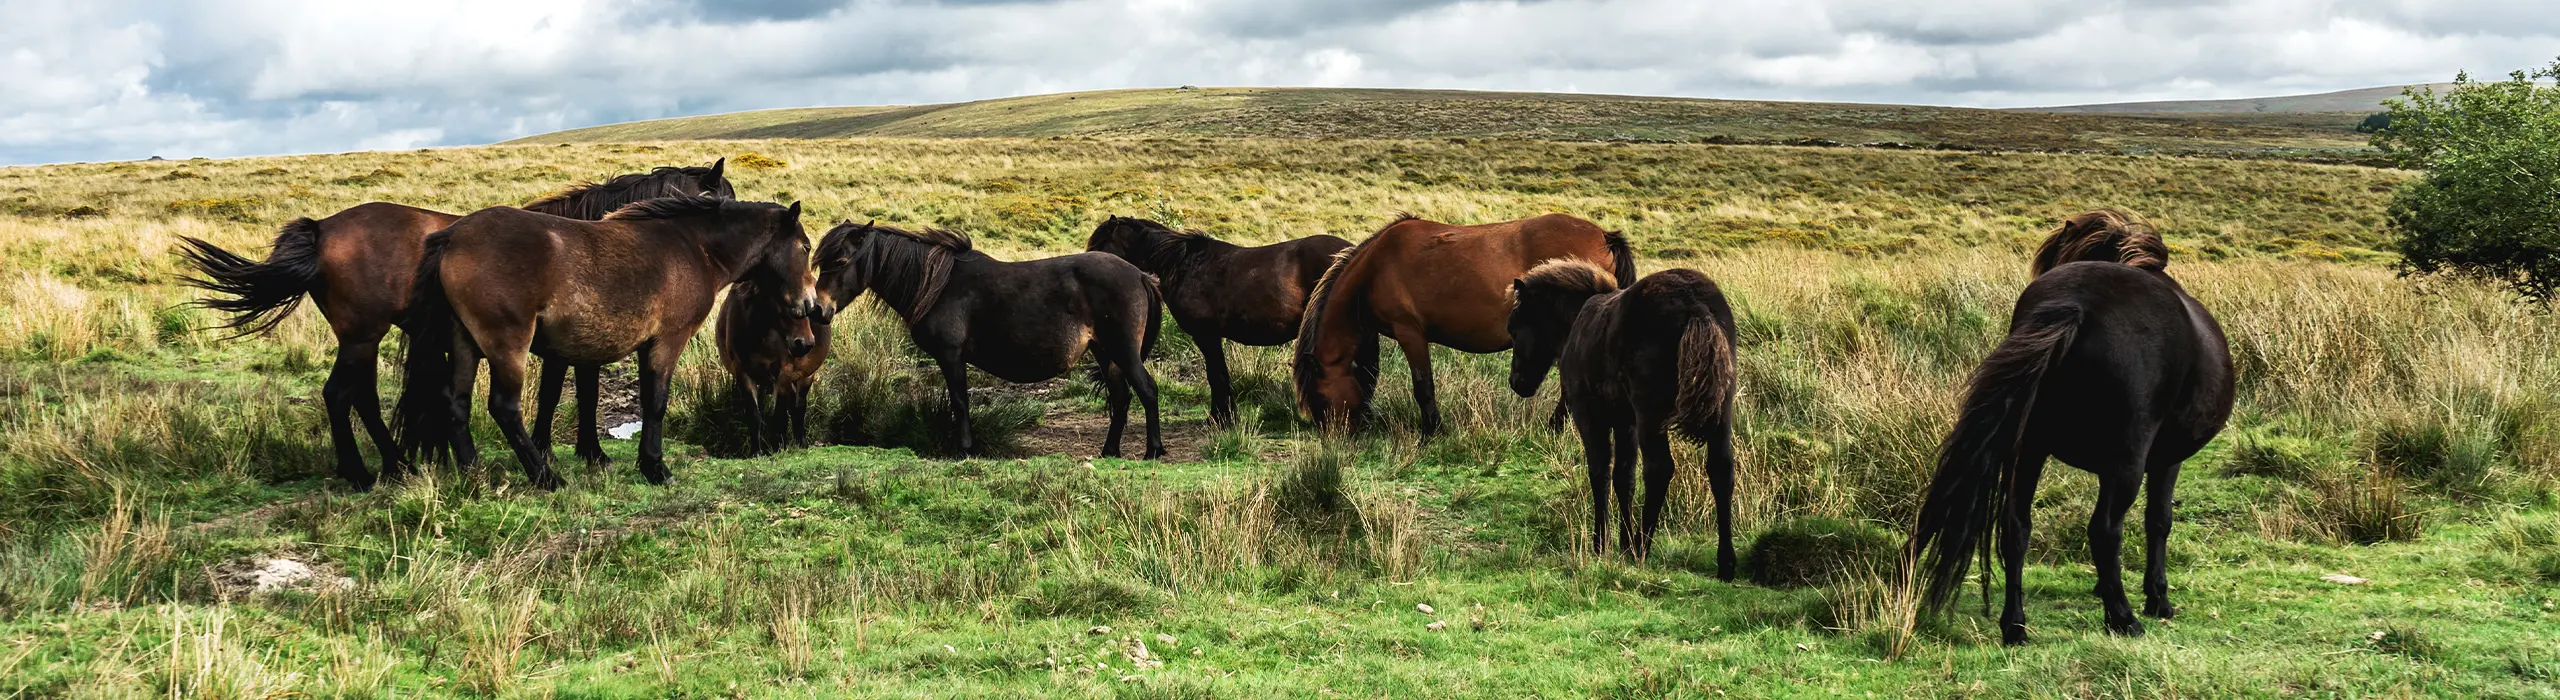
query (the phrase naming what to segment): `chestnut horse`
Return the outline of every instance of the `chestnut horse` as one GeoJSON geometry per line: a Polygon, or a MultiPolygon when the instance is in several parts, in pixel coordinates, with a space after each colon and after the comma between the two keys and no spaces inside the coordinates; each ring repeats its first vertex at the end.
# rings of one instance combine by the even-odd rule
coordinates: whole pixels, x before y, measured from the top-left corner
{"type": "Polygon", "coordinates": [[[1117,458],[1133,392],[1147,411],[1146,460],[1165,454],[1159,428],[1156,384],[1143,364],[1157,338],[1162,301],[1153,278],[1117,256],[1091,252],[1023,262],[1004,262],[974,250],[968,236],[936,229],[911,232],[890,227],[846,222],[834,227],[821,240],[818,255],[820,293],[838,310],[868,291],[904,320],[915,346],[934,358],[944,378],[962,455],[976,454],[977,446],[971,431],[966,371],[971,365],[1009,382],[1036,382],[1059,376],[1090,350],[1107,395],[1110,421],[1101,456],[1117,458]]]}
{"type": "Polygon", "coordinates": [[[478,459],[467,440],[469,401],[480,358],[489,359],[491,384],[487,407],[536,488],[553,489],[562,483],[549,466],[549,425],[529,435],[519,407],[528,353],[552,362],[589,367],[638,353],[642,424],[638,468],[652,484],[668,480],[661,440],[669,379],[686,344],[706,319],[720,290],[749,275],[783,282],[802,316],[823,314],[810,287],[808,240],[799,223],[799,206],[672,196],[638,202],[590,223],[505,207],[476,211],[428,238],[405,331],[411,336],[400,409],[402,436],[413,450],[435,435],[451,435],[454,460],[465,467],[478,459]]]}
{"type": "Polygon", "coordinates": [[[731,375],[733,399],[749,433],[749,451],[759,454],[780,449],[785,443],[806,444],[807,395],[830,351],[831,324],[796,312],[785,281],[753,275],[733,285],[722,305],[714,329],[714,343],[723,366],[731,375]],[[762,412],[765,397],[773,398],[773,413],[762,412]]]}
{"type": "Polygon", "coordinates": [[[1580,259],[1614,271],[1614,285],[1634,279],[1634,258],[1622,236],[1570,215],[1552,214],[1503,223],[1457,226],[1424,220],[1407,213],[1357,245],[1338,254],[1312,294],[1298,336],[1293,369],[1301,412],[1318,425],[1355,425],[1365,418],[1378,373],[1378,339],[1382,334],[1398,343],[1409,363],[1425,436],[1438,433],[1440,422],[1428,349],[1433,342],[1472,354],[1498,352],[1512,347],[1507,324],[1511,309],[1510,283],[1538,264],[1561,258],[1580,259]]]}
{"type": "Polygon", "coordinates": [[[1606,551],[1607,511],[1615,491],[1620,548],[1639,560],[1649,553],[1675,470],[1668,438],[1672,432],[1708,446],[1707,472],[1715,501],[1718,533],[1717,577],[1729,581],[1735,570],[1730,511],[1734,478],[1732,406],[1736,380],[1733,313],[1716,283],[1695,270],[1675,269],[1654,273],[1619,291],[1613,272],[1580,260],[1566,259],[1541,264],[1512,284],[1516,303],[1508,324],[1514,344],[1510,384],[1523,397],[1534,395],[1551,366],[1559,369],[1563,397],[1584,446],[1593,510],[1592,551],[1606,551]],[[1631,514],[1636,456],[1641,449],[1646,489],[1640,527],[1631,514]]]}
{"type": "Polygon", "coordinates": [[[1211,394],[1210,420],[1217,425],[1233,425],[1235,420],[1234,396],[1222,343],[1231,340],[1247,346],[1277,346],[1295,339],[1309,295],[1337,252],[1352,246],[1348,241],[1324,233],[1257,247],[1245,247],[1215,239],[1200,231],[1180,231],[1151,220],[1114,216],[1097,227],[1088,241],[1088,250],[1115,254],[1160,279],[1166,304],[1178,327],[1193,338],[1202,355],[1211,394]]]}
{"type": "MultiPolygon", "coordinates": [[[[461,218],[455,215],[392,203],[374,202],[354,206],[322,219],[297,218],[283,226],[265,261],[253,261],[197,238],[182,238],[182,253],[198,275],[185,282],[216,295],[192,303],[228,315],[217,327],[232,329],[236,337],[269,331],[291,313],[305,296],[313,298],[339,344],[323,392],[338,473],[358,490],[368,490],[377,478],[365,465],[354,436],[351,416],[360,416],[389,473],[397,474],[397,450],[380,410],[376,372],[380,342],[407,311],[425,236],[461,218]]],[[[723,199],[734,198],[733,188],[723,175],[725,159],[707,167],[664,167],[579,186],[527,203],[526,210],[591,221],[627,204],[652,197],[706,193],[723,199]]],[[[580,368],[578,453],[592,462],[605,460],[595,429],[596,380],[594,368],[580,368]]],[[[559,370],[547,365],[543,410],[547,416],[557,401],[559,370]]]]}
{"type": "Polygon", "coordinates": [[[2105,209],[2070,218],[2049,237],[2035,260],[2036,275],[2014,307],[2009,334],[1974,373],[1955,425],[1939,449],[1938,463],[1906,552],[1926,583],[1923,604],[1932,611],[1948,608],[1979,542],[1995,539],[2007,583],[2001,625],[2004,644],[2026,641],[2022,571],[2036,489],[2048,456],[2096,475],[2101,489],[2086,531],[2109,632],[2139,636],[2144,628],[2125,597],[2121,560],[2123,519],[2138,494],[2146,499],[2145,615],[2167,620],[2176,613],[2168,598],[2165,569],[2175,483],[2182,464],[2215,436],[2229,418],[2234,399],[2234,373],[2227,342],[2216,320],[2166,272],[2167,250],[2151,227],[2124,213],[2105,209]]]}

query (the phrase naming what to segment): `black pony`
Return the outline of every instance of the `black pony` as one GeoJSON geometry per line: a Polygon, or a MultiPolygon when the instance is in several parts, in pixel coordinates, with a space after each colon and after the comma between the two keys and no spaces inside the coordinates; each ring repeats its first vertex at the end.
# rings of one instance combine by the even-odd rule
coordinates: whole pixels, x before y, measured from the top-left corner
{"type": "Polygon", "coordinates": [[[1735,374],[1732,313],[1718,286],[1697,270],[1675,269],[1652,274],[1619,291],[1614,272],[1582,260],[1560,259],[1541,264],[1511,284],[1515,305],[1508,322],[1513,345],[1510,385],[1520,396],[1534,396],[1550,367],[1559,367],[1563,399],[1584,445],[1593,505],[1593,551],[1605,551],[1611,493],[1615,491],[1621,549],[1640,559],[1649,552],[1674,472],[1668,436],[1673,432],[1709,447],[1707,470],[1716,503],[1718,534],[1718,578],[1731,581],[1736,567],[1729,512],[1734,475],[1731,430],[1735,374]],[[1646,490],[1640,529],[1631,514],[1636,454],[1642,450],[1646,490]]]}
{"type": "Polygon", "coordinates": [[[1060,376],[1090,349],[1108,396],[1111,421],[1101,456],[1118,457],[1132,392],[1145,404],[1148,424],[1144,458],[1153,459],[1165,453],[1159,430],[1156,385],[1143,363],[1157,340],[1161,301],[1154,278],[1115,256],[1091,252],[1023,262],[1002,262],[975,250],[966,235],[935,229],[912,232],[890,227],[847,222],[825,234],[817,251],[819,291],[833,308],[841,308],[868,290],[903,319],[916,346],[935,359],[945,379],[962,455],[977,452],[970,428],[966,367],[974,366],[1009,382],[1037,382],[1060,376]]]}
{"type": "Polygon", "coordinates": [[[1160,278],[1166,303],[1177,325],[1193,338],[1202,355],[1211,392],[1210,420],[1218,425],[1232,425],[1235,418],[1234,397],[1222,342],[1230,340],[1249,346],[1278,346],[1295,340],[1309,295],[1338,252],[1353,245],[1340,237],[1322,234],[1249,248],[1217,240],[1200,231],[1179,231],[1152,220],[1114,216],[1098,226],[1088,240],[1088,250],[1113,254],[1160,278]]]}
{"type": "Polygon", "coordinates": [[[2102,210],[2074,216],[2055,231],[2036,258],[2037,278],[2023,291],[2014,308],[2010,333],[1974,373],[1958,419],[1945,441],[1907,551],[1926,582],[1923,607],[1940,611],[1951,604],[1979,540],[1994,537],[2008,580],[2001,624],[2004,643],[2019,644],[2027,640],[2021,577],[2034,497],[2047,456],[2097,475],[2101,489],[2087,532],[2108,631],[2131,637],[2144,631],[2125,598],[2120,555],[2124,517],[2147,477],[2145,614],[2166,620],[2176,613],[2167,596],[2165,569],[2174,485],[2182,463],[2218,434],[2234,405],[2234,376],[2226,340],[2215,319],[2166,273],[2167,250],[2151,227],[2122,212],[2102,210]]]}

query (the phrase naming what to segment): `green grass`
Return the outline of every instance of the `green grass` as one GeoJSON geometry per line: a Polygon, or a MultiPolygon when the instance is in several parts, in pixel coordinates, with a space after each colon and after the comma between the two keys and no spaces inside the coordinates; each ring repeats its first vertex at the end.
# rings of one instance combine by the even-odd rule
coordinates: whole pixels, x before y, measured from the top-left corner
{"type": "MultiPolygon", "coordinates": [[[[2560,322],[2477,284],[2396,279],[2377,226],[2396,171],[2269,161],[1662,144],[1180,139],[873,139],[509,147],[219,161],[0,168],[0,524],[0,695],[661,697],[671,695],[1400,695],[2551,696],[2560,668],[2560,383],[2560,322]],[[815,223],[846,217],[963,228],[1007,259],[1070,251],[1103,215],[1153,215],[1251,242],[1322,232],[1360,236],[1400,209],[1465,223],[1569,210],[1628,233],[1648,268],[1700,268],[1732,295],[1742,336],[1737,542],[1748,553],[1835,536],[1900,538],[1967,371],[1999,335],[2026,275],[2025,248],[2054,217],[2109,203],[2150,214],[2177,248],[2170,271],[2223,321],[2242,375],[2234,425],[2184,470],[2169,568],[2181,617],[2130,641],[2103,635],[2082,533],[2097,488],[2079,471],[2054,467],[2040,492],[2027,581],[2035,644],[2006,650],[1971,604],[1913,627],[1889,573],[1844,558],[1818,586],[1782,588],[1716,582],[1706,486],[1693,467],[1674,481],[1662,550],[1641,566],[1582,549],[1588,512],[1577,445],[1541,427],[1555,392],[1524,402],[1504,387],[1507,357],[1436,353],[1447,435],[1417,444],[1409,378],[1390,348],[1376,434],[1330,440],[1302,431],[1290,413],[1286,349],[1230,350],[1248,428],[1209,432],[1196,349],[1169,335],[1155,369],[1182,462],[1091,460],[1093,435],[1059,434],[1102,403],[1082,380],[988,391],[979,416],[1014,415],[1021,445],[1063,445],[1020,458],[933,459],[935,382],[892,321],[867,305],[842,316],[812,432],[840,444],[752,459],[712,458],[700,444],[673,444],[674,486],[643,485],[621,440],[611,472],[569,467],[563,492],[525,493],[511,460],[369,495],[348,494],[328,475],[317,398],[331,342],[309,309],[268,337],[216,343],[173,282],[176,234],[259,252],[281,221],[382,198],[457,211],[525,199],[569,180],[726,155],[744,197],[806,201],[815,223]],[[244,595],[231,581],[275,556],[309,563],[347,586],[244,595]]],[[[717,365],[697,342],[678,378],[676,421],[712,443],[717,365]]]]}
{"type": "Polygon", "coordinates": [[[2326,124],[2266,123],[2150,118],[1938,107],[1473,91],[1315,88],[1162,88],[1052,94],[939,105],[781,109],[604,125],[525,137],[509,144],[628,142],[662,140],[881,137],[1217,137],[1401,139],[1479,138],[1561,140],[1788,143],[1813,140],[1850,144],[1887,143],[1981,148],[2149,153],[2236,153],[2340,156],[2368,150],[2361,136],[2326,124]]]}

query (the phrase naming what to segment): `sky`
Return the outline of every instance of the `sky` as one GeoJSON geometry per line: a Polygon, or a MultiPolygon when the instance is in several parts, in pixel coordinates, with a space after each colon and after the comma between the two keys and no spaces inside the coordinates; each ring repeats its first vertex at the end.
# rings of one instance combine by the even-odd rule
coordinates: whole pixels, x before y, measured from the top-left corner
{"type": "Polygon", "coordinates": [[[2447,80],[2459,70],[2493,78],[2560,58],[2560,11],[2547,0],[1214,0],[484,0],[385,2],[371,0],[0,0],[0,164],[305,153],[478,144],[592,124],[778,107],[932,103],[1078,90],[1189,85],[1451,88],[2006,107],[2142,100],[2252,97],[2447,80]]]}

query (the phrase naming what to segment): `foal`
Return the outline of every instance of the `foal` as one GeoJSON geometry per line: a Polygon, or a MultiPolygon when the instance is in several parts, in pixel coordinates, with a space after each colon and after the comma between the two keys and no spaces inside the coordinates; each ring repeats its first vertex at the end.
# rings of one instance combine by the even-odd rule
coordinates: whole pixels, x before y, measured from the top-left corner
{"type": "Polygon", "coordinates": [[[1234,396],[1223,346],[1228,339],[1247,346],[1276,346],[1294,341],[1309,296],[1336,253],[1352,245],[1339,237],[1321,234],[1250,248],[1214,239],[1199,231],[1180,231],[1151,220],[1114,216],[1097,227],[1088,241],[1088,250],[1116,255],[1159,277],[1167,306],[1178,327],[1191,336],[1202,355],[1211,393],[1210,421],[1218,425],[1235,424],[1234,396]]]}
{"type": "Polygon", "coordinates": [[[1593,509],[1593,551],[1605,551],[1611,493],[1616,493],[1620,549],[1639,559],[1649,553],[1674,472],[1668,436],[1673,432],[1709,447],[1707,471],[1715,500],[1719,539],[1717,577],[1730,581],[1736,569],[1729,510],[1734,476],[1731,430],[1735,374],[1733,314],[1716,284],[1695,270],[1671,269],[1650,275],[1619,291],[1612,271],[1577,259],[1557,259],[1539,265],[1511,284],[1515,305],[1507,322],[1513,345],[1510,384],[1523,397],[1534,395],[1551,367],[1558,368],[1564,401],[1585,447],[1593,509]],[[1636,456],[1641,450],[1646,488],[1640,528],[1630,512],[1636,456]]]}
{"type": "Polygon", "coordinates": [[[828,231],[818,248],[819,292],[837,309],[869,291],[903,319],[916,346],[934,358],[945,380],[962,455],[976,454],[978,447],[971,432],[966,369],[972,365],[1009,382],[1037,382],[1060,376],[1090,349],[1106,389],[1111,418],[1101,456],[1118,457],[1131,394],[1145,403],[1148,425],[1144,457],[1151,460],[1165,453],[1159,430],[1156,385],[1142,362],[1156,342],[1161,303],[1153,278],[1120,258],[1092,252],[1021,262],[998,261],[975,249],[966,235],[934,229],[912,232],[890,227],[845,222],[828,231]]]}
{"type": "Polygon", "coordinates": [[[734,284],[715,322],[714,341],[724,368],[732,375],[733,398],[748,429],[750,450],[757,454],[780,449],[785,443],[806,444],[807,395],[829,353],[832,325],[795,312],[794,302],[781,279],[750,279],[734,284]],[[773,414],[763,414],[763,403],[768,394],[773,400],[773,414]]]}

